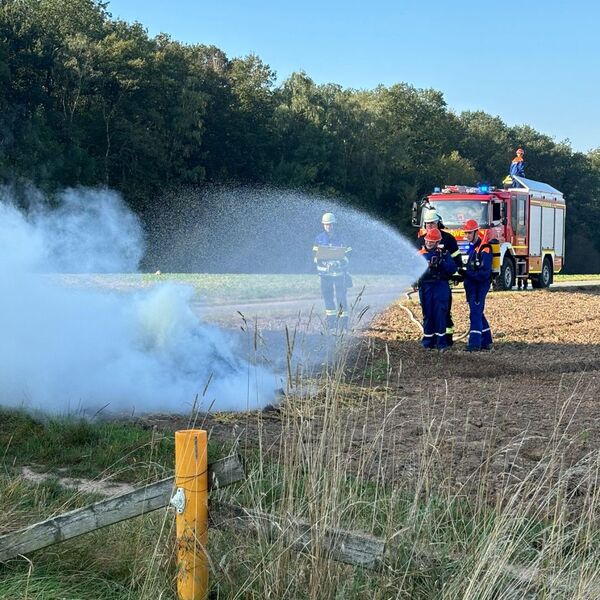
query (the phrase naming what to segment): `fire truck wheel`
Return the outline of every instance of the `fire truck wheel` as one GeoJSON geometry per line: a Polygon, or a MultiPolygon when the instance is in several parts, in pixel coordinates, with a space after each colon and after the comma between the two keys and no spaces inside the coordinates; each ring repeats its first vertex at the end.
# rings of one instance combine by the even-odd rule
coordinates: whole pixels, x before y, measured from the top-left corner
{"type": "Polygon", "coordinates": [[[515,267],[514,263],[510,257],[506,256],[503,261],[500,274],[497,280],[497,290],[511,290],[514,284],[515,280],[515,267]]]}
{"type": "Polygon", "coordinates": [[[546,257],[543,262],[542,269],[541,273],[537,276],[532,278],[532,287],[539,289],[540,288],[548,288],[553,280],[553,272],[552,263],[549,257],[546,257]]]}

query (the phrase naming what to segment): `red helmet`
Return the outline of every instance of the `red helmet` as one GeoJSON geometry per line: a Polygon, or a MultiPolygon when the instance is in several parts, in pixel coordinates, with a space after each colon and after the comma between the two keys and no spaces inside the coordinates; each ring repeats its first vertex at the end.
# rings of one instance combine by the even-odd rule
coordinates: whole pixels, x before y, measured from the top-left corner
{"type": "Polygon", "coordinates": [[[436,228],[427,231],[427,232],[424,239],[427,241],[434,242],[438,242],[442,239],[442,235],[440,230],[436,228]]]}
{"type": "Polygon", "coordinates": [[[463,228],[464,232],[468,233],[469,232],[475,231],[479,229],[479,226],[477,222],[473,219],[468,219],[470,220],[467,220],[463,228]]]}
{"type": "Polygon", "coordinates": [[[524,153],[524,152],[523,148],[518,148],[516,151],[517,155],[519,153],[524,153]]]}

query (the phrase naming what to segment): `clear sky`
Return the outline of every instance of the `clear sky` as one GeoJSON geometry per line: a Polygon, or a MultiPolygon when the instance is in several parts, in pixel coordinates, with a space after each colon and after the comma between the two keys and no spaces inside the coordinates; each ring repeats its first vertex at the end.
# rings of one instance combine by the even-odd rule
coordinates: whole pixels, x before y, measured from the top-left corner
{"type": "Polygon", "coordinates": [[[335,82],[345,87],[369,89],[404,81],[417,87],[429,87],[442,91],[451,110],[481,110],[501,117],[508,125],[527,124],[559,141],[569,139],[575,151],[587,151],[600,146],[600,3],[596,0],[527,0],[504,2],[493,0],[370,0],[305,0],[298,2],[267,0],[110,0],[108,9],[115,18],[143,23],[152,37],[162,31],[185,43],[215,44],[231,58],[254,53],[276,71],[280,82],[296,70],[303,70],[317,83],[335,82]]]}

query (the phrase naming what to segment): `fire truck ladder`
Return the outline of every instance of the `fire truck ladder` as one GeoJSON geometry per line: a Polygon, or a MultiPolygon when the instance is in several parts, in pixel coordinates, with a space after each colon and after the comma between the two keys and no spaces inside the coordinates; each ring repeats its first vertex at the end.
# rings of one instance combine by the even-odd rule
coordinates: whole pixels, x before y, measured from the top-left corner
{"type": "Polygon", "coordinates": [[[516,279],[526,279],[528,275],[527,270],[527,262],[526,258],[522,257],[515,257],[516,271],[516,279]]]}

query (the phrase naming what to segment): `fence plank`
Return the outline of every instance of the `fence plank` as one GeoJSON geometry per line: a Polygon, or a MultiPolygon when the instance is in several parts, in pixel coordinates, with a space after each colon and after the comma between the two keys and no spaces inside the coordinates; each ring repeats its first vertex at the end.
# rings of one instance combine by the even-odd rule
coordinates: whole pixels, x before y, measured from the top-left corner
{"type": "MultiPolygon", "coordinates": [[[[229,526],[239,529],[263,534],[272,539],[283,536],[285,542],[298,551],[311,551],[314,527],[309,522],[293,518],[284,518],[261,512],[221,502],[211,502],[210,506],[209,517],[210,524],[215,527],[229,526]]],[[[337,561],[370,569],[377,569],[383,564],[386,548],[385,542],[371,535],[338,529],[328,528],[318,534],[319,539],[329,557],[337,561]]]]}
{"type": "MultiPolygon", "coordinates": [[[[22,554],[26,554],[78,536],[167,506],[173,494],[174,478],[171,477],[135,490],[97,503],[56,516],[22,529],[0,536],[0,563],[22,554]]],[[[244,471],[239,456],[232,455],[208,465],[209,490],[226,486],[244,478],[244,471]]]]}

